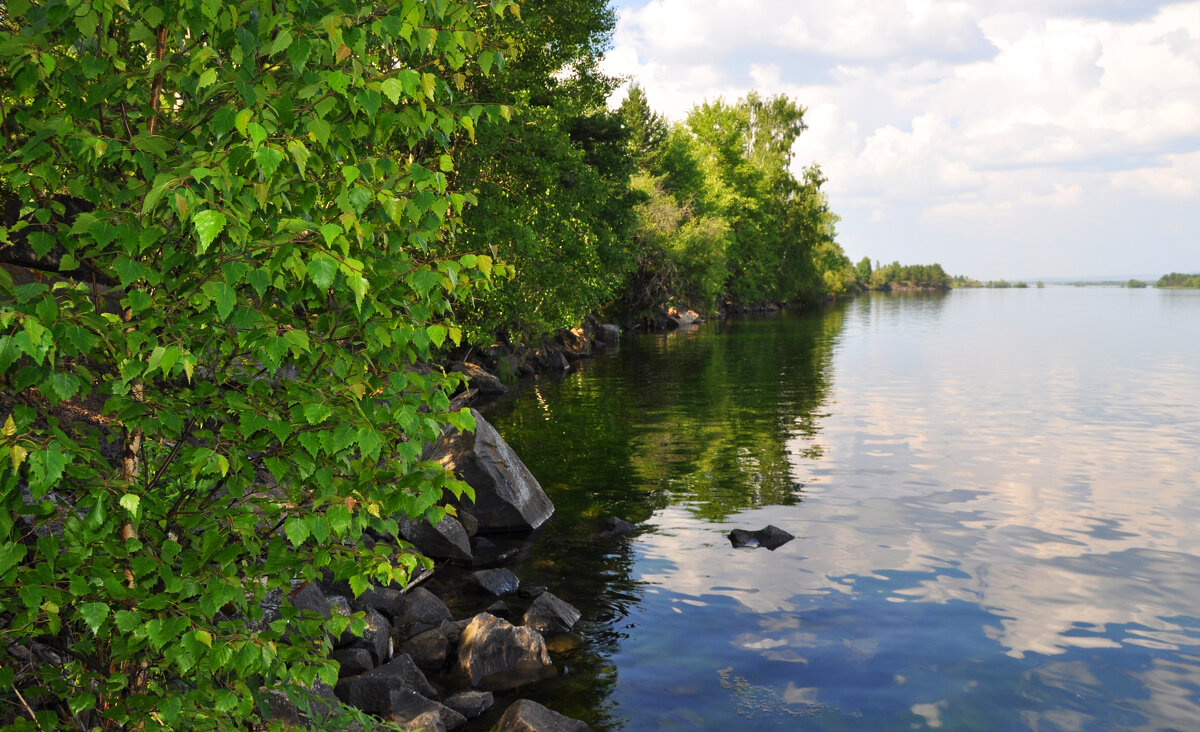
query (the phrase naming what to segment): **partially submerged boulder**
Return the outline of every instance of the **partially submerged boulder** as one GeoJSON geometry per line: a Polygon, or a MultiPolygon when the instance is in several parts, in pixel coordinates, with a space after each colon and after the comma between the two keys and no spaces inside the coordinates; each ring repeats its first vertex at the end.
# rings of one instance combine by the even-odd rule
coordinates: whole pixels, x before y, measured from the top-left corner
{"type": "Polygon", "coordinates": [[[570,631],[581,616],[581,612],[573,606],[549,592],[542,592],[534,601],[525,613],[523,621],[524,625],[535,630],[544,635],[565,633],[570,631]]]}
{"type": "Polygon", "coordinates": [[[496,727],[496,732],[589,732],[590,728],[584,722],[567,717],[530,700],[522,699],[509,706],[496,727]]]}
{"type": "Polygon", "coordinates": [[[735,528],[728,537],[733,547],[738,548],[745,548],[762,547],[773,551],[779,547],[793,540],[795,537],[789,533],[772,525],[769,525],[757,531],[749,531],[735,528]]]}
{"type": "Polygon", "coordinates": [[[543,637],[531,628],[517,627],[506,621],[486,613],[481,613],[474,618],[464,631],[460,639],[458,655],[460,666],[469,678],[473,688],[495,691],[507,690],[546,678],[554,673],[543,637]]]}
{"type": "Polygon", "coordinates": [[[477,425],[473,433],[451,432],[432,447],[429,458],[439,461],[474,489],[474,502],[463,499],[459,503],[477,519],[480,532],[529,531],[536,529],[546,522],[554,512],[553,505],[535,478],[512,449],[476,410],[471,410],[477,425]]]}
{"type": "Polygon", "coordinates": [[[519,580],[513,572],[504,568],[480,570],[473,573],[471,577],[474,583],[491,595],[500,596],[517,591],[520,586],[519,580]]]}
{"type": "Polygon", "coordinates": [[[444,704],[469,720],[480,716],[494,705],[494,697],[491,692],[467,691],[456,694],[445,699],[444,704]]]}

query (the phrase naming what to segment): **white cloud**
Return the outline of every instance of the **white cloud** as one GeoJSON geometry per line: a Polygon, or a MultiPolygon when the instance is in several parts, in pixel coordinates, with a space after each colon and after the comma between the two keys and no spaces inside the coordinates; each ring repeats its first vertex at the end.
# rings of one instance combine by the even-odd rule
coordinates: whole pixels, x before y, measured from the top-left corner
{"type": "MultiPolygon", "coordinates": [[[[843,243],[853,256],[894,249],[884,237],[895,228],[871,226],[871,222],[913,221],[908,239],[944,237],[970,273],[989,278],[1006,273],[972,271],[964,248],[989,219],[1026,228],[1005,231],[1035,246],[1037,229],[1062,229],[1067,213],[1087,211],[1112,221],[1149,218],[1139,204],[1198,202],[1200,182],[1200,1],[1169,4],[1123,1],[1044,0],[936,2],[929,0],[830,0],[819,5],[776,0],[654,1],[622,10],[608,69],[637,78],[656,107],[678,120],[696,103],[718,96],[735,98],[755,87],[766,94],[785,93],[807,107],[809,128],[796,147],[798,166],[817,161],[824,167],[834,208],[843,216],[843,243]],[[934,232],[920,222],[963,222],[934,232]]],[[[1146,234],[1163,242],[1162,267],[1175,270],[1200,263],[1167,261],[1200,235],[1200,205],[1191,214],[1146,234]]],[[[1093,264],[1103,272],[1146,271],[1147,247],[1132,250],[1124,237],[1094,246],[1093,264]]],[[[1078,256],[1056,258],[1039,253],[1047,268],[1077,268],[1026,274],[1080,274],[1078,256]]],[[[1022,251],[1013,247],[1013,268],[1022,251]]]]}

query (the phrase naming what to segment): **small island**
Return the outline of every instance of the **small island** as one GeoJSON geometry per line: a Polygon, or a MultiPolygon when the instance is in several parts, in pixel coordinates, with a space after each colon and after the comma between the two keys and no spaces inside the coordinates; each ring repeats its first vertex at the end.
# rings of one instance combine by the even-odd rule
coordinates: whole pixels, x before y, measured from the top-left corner
{"type": "Polygon", "coordinates": [[[1200,289],[1200,274],[1193,274],[1171,273],[1164,276],[1158,280],[1155,286],[1158,288],[1171,289],[1200,289]]]}

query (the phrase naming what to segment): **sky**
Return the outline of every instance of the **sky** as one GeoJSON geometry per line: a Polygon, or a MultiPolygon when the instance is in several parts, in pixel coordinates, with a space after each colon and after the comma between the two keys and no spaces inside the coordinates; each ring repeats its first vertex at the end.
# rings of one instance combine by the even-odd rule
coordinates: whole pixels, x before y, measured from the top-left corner
{"type": "MultiPolygon", "coordinates": [[[[807,129],[795,147],[795,171],[815,162],[824,170],[831,207],[841,218],[838,238],[850,258],[914,264],[940,262],[949,272],[986,280],[1159,275],[1171,271],[1200,272],[1200,1],[1104,0],[615,0],[619,21],[604,69],[641,84],[653,108],[681,122],[693,105],[719,97],[734,101],[754,88],[766,95],[785,94],[807,108],[807,129]]],[[[627,91],[623,86],[611,101],[617,105],[627,91]]]]}

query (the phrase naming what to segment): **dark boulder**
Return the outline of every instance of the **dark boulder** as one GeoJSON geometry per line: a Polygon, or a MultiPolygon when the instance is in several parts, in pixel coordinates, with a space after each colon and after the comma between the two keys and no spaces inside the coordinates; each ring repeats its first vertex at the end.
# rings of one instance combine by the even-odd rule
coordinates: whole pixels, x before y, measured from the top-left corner
{"type": "Polygon", "coordinates": [[[477,411],[471,410],[477,424],[474,433],[450,432],[430,449],[429,458],[439,461],[475,490],[474,502],[465,500],[458,502],[478,520],[480,532],[529,531],[540,527],[553,513],[554,507],[536,480],[512,449],[477,411]]]}
{"type": "Polygon", "coordinates": [[[376,665],[372,654],[364,648],[357,648],[351,647],[337,650],[332,653],[331,658],[339,664],[339,678],[359,675],[373,670],[376,665]]]}
{"type": "Polygon", "coordinates": [[[459,729],[466,724],[466,718],[456,711],[440,703],[427,698],[413,691],[405,689],[390,692],[388,696],[389,710],[385,717],[389,720],[408,730],[433,729],[437,726],[429,727],[432,721],[426,716],[432,714],[438,718],[443,728],[448,732],[459,729]]]}
{"type": "Polygon", "coordinates": [[[371,653],[376,666],[382,664],[391,659],[393,647],[391,624],[382,614],[375,610],[369,608],[364,611],[365,619],[365,627],[362,637],[355,640],[352,646],[364,649],[371,653]]]}
{"type": "Polygon", "coordinates": [[[619,345],[621,332],[620,327],[614,324],[607,323],[599,325],[596,331],[596,341],[603,344],[605,346],[610,347],[619,345]]]}
{"type": "Polygon", "coordinates": [[[392,661],[362,675],[340,680],[335,688],[336,697],[345,703],[369,713],[384,716],[390,711],[388,694],[392,691],[410,690],[430,699],[436,699],[438,694],[411,658],[406,655],[399,655],[392,661]]]}
{"type": "Polygon", "coordinates": [[[461,635],[458,654],[459,664],[469,679],[473,688],[495,691],[511,689],[546,678],[554,673],[543,637],[533,629],[514,626],[509,622],[486,613],[482,613],[475,617],[461,635]]]}
{"type": "Polygon", "coordinates": [[[563,633],[569,632],[581,616],[581,612],[577,609],[549,592],[542,592],[534,601],[524,615],[523,622],[524,626],[531,628],[544,635],[563,633]]]}
{"type": "Polygon", "coordinates": [[[470,562],[472,558],[469,535],[463,525],[454,517],[447,515],[435,527],[421,517],[414,520],[401,516],[398,520],[401,536],[411,543],[425,556],[435,559],[447,559],[470,562]]]}
{"type": "Polygon", "coordinates": [[[454,620],[446,605],[438,597],[428,590],[418,587],[406,593],[394,619],[395,630],[405,638],[437,627],[445,620],[454,620]]]}
{"type": "Polygon", "coordinates": [[[491,692],[467,691],[456,694],[445,699],[443,704],[457,712],[467,719],[475,719],[492,707],[494,703],[494,697],[491,692]]]}
{"type": "Polygon", "coordinates": [[[779,547],[793,540],[795,537],[789,533],[772,525],[769,525],[757,531],[749,531],[735,528],[728,537],[733,547],[738,548],[745,548],[762,547],[773,551],[779,547]]]}
{"type": "Polygon", "coordinates": [[[517,591],[520,586],[519,580],[515,574],[507,569],[500,568],[476,571],[471,576],[472,580],[485,591],[497,597],[517,591]]]}
{"type": "Polygon", "coordinates": [[[523,699],[510,705],[496,726],[496,732],[587,732],[591,729],[584,722],[569,718],[532,701],[523,699]]]}
{"type": "Polygon", "coordinates": [[[394,621],[401,612],[406,602],[407,595],[403,590],[392,588],[376,588],[364,592],[351,604],[355,609],[364,610],[369,608],[378,611],[390,620],[394,621]]]}
{"type": "Polygon", "coordinates": [[[421,633],[410,638],[399,648],[399,652],[409,655],[422,670],[433,671],[443,668],[449,655],[450,645],[448,638],[440,629],[433,629],[421,633]]]}
{"type": "Polygon", "coordinates": [[[294,588],[287,597],[288,603],[298,610],[311,612],[323,618],[328,619],[332,617],[331,606],[324,593],[316,583],[310,582],[305,582],[294,588]]]}

